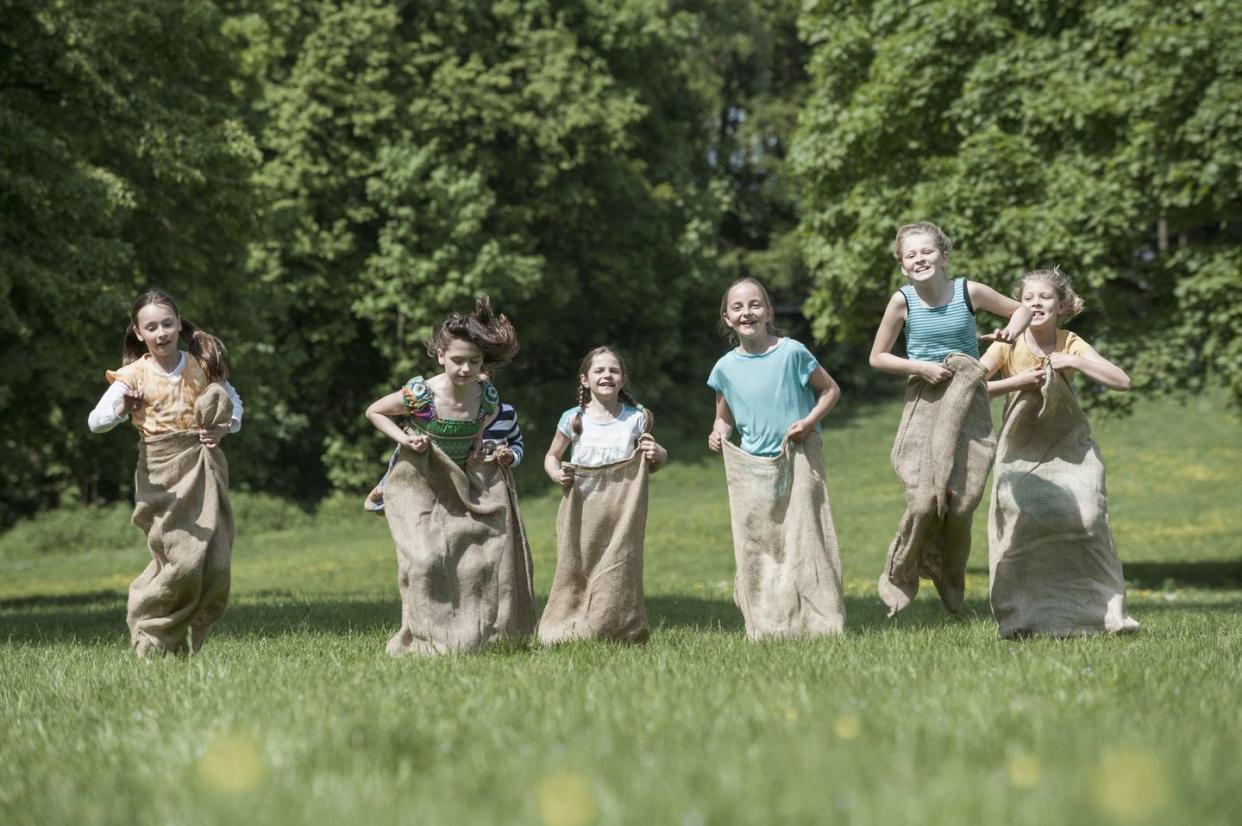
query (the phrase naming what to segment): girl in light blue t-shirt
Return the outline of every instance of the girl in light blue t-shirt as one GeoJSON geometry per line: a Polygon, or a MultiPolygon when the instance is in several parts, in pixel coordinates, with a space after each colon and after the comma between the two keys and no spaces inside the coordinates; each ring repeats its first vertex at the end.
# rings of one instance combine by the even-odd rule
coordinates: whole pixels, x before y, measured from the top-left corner
{"type": "Polygon", "coordinates": [[[753,278],[744,278],[731,285],[722,299],[721,319],[738,345],[718,360],[706,383],[716,391],[716,415],[707,445],[718,453],[736,426],[741,438],[741,448],[754,455],[775,456],[781,453],[784,441],[803,442],[841,397],[838,385],[803,344],[791,338],[777,336],[773,323],[773,309],[765,287],[753,278]]]}

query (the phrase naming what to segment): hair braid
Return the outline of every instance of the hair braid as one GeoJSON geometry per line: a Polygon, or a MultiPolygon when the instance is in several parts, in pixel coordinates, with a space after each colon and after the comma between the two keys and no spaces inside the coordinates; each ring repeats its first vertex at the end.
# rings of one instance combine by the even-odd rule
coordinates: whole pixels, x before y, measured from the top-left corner
{"type": "Polygon", "coordinates": [[[644,419],[644,433],[651,432],[653,421],[653,416],[652,412],[635,399],[629,391],[622,388],[618,394],[622,402],[636,408],[643,413],[644,419]]]}
{"type": "Polygon", "coordinates": [[[578,395],[578,409],[573,418],[571,424],[573,432],[577,435],[582,434],[582,420],[586,407],[590,400],[590,393],[588,388],[580,385],[578,395]]]}

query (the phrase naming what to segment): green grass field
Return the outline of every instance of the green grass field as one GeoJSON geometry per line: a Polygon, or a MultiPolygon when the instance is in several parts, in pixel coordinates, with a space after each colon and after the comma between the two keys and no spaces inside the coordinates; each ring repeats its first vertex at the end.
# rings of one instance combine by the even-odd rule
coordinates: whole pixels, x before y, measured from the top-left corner
{"type": "MultiPolygon", "coordinates": [[[[653,477],[645,581],[654,635],[645,648],[583,643],[547,650],[505,644],[479,656],[390,660],[382,650],[400,615],[393,550],[383,521],[367,514],[325,516],[308,529],[251,536],[239,525],[232,606],[206,649],[195,658],[137,662],[129,655],[124,620],[124,588],[146,561],[142,553],[105,551],[0,561],[0,823],[407,823],[680,824],[761,823],[1232,824],[1242,809],[1242,620],[1242,432],[1217,399],[1190,403],[1143,403],[1129,420],[1100,422],[1095,431],[1108,467],[1114,531],[1130,585],[1130,611],[1145,627],[1136,638],[999,642],[986,602],[985,509],[977,519],[966,620],[949,619],[929,586],[896,620],[886,620],[873,586],[902,508],[902,493],[886,458],[899,411],[893,404],[842,409],[825,433],[825,451],[847,585],[847,633],[838,639],[754,645],[747,642],[731,598],[732,557],[723,474],[718,458],[696,454],[653,477]]],[[[554,562],[555,493],[539,484],[539,450],[531,446],[523,508],[535,555],[537,592],[545,597],[554,562]]]]}

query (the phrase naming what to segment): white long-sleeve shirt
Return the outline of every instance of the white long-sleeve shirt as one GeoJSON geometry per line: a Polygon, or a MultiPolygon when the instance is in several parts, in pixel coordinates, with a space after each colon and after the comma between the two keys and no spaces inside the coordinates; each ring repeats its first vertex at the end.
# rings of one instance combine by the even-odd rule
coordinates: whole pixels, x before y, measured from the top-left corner
{"type": "MultiPolygon", "coordinates": [[[[130,388],[123,382],[118,381],[111,383],[87,418],[90,431],[97,433],[108,432],[124,421],[128,420],[129,414],[117,415],[116,406],[130,388]]],[[[229,433],[239,432],[244,411],[242,401],[234,388],[227,380],[220,383],[233,403],[233,412],[230,420],[229,433]]],[[[182,351],[180,360],[176,368],[168,373],[169,377],[178,378],[186,365],[186,354],[182,351]]]]}

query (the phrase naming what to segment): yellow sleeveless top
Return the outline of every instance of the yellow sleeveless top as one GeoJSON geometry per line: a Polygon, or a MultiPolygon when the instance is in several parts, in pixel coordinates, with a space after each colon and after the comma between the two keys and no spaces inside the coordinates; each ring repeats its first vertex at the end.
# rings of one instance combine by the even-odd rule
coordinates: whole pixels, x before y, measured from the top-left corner
{"type": "Polygon", "coordinates": [[[179,376],[171,376],[163,371],[149,353],[116,371],[105,371],[109,382],[120,381],[132,389],[143,389],[144,403],[131,413],[132,423],[144,437],[186,430],[197,430],[198,426],[194,416],[194,403],[211,382],[197,359],[183,351],[184,366],[179,376]]]}

